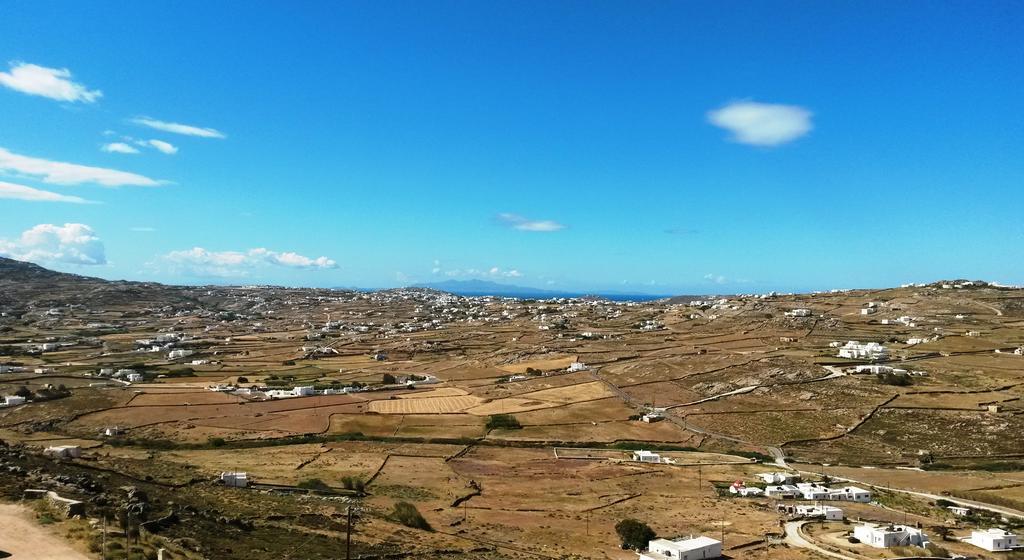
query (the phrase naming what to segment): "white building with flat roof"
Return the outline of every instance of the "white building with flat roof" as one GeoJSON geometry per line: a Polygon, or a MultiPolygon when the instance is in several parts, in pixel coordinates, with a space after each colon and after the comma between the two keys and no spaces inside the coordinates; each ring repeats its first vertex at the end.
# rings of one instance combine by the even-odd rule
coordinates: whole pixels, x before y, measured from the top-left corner
{"type": "Polygon", "coordinates": [[[220,482],[229,487],[247,487],[249,483],[249,480],[246,472],[222,472],[219,478],[220,482]]]}
{"type": "Polygon", "coordinates": [[[975,546],[991,552],[1004,552],[1023,548],[1020,543],[1018,536],[999,528],[992,528],[985,530],[976,530],[972,532],[971,536],[963,541],[975,546]]]}
{"type": "Polygon", "coordinates": [[[659,454],[645,450],[637,450],[632,453],[632,460],[634,461],[648,463],[661,463],[661,458],[659,454]]]}
{"type": "Polygon", "coordinates": [[[925,547],[931,542],[921,529],[903,525],[880,525],[868,523],[855,527],[853,536],[864,544],[877,548],[887,548],[912,546],[925,547]]]}
{"type": "Polygon", "coordinates": [[[840,501],[849,501],[863,503],[869,503],[872,499],[872,495],[870,491],[856,486],[845,486],[847,487],[831,488],[828,499],[840,501]]]}
{"type": "Polygon", "coordinates": [[[824,505],[797,505],[795,508],[795,515],[806,518],[820,518],[829,521],[840,521],[844,519],[844,514],[843,510],[837,507],[824,505]]]}
{"type": "Polygon", "coordinates": [[[756,476],[762,480],[765,484],[790,484],[796,481],[800,480],[801,476],[797,473],[779,472],[772,472],[770,473],[758,473],[756,476]]]}
{"type": "Polygon", "coordinates": [[[710,537],[698,536],[678,540],[656,539],[649,542],[648,551],[639,554],[639,560],[698,560],[722,558],[722,547],[721,542],[710,537]]]}

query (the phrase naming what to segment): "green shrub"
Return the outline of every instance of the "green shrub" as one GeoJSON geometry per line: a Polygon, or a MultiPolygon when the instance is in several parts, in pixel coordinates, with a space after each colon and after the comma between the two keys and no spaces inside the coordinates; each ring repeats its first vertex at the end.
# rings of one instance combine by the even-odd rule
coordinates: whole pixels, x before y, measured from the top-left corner
{"type": "Polygon", "coordinates": [[[408,502],[401,501],[396,503],[390,517],[394,521],[411,528],[421,529],[427,531],[433,531],[432,527],[420,513],[414,505],[408,502]]]}
{"type": "Polygon", "coordinates": [[[318,490],[330,490],[329,486],[319,478],[311,478],[298,482],[297,487],[305,489],[318,490]]]}
{"type": "Polygon", "coordinates": [[[510,414],[496,414],[489,417],[485,427],[489,430],[500,429],[521,429],[522,426],[514,416],[510,414]]]}

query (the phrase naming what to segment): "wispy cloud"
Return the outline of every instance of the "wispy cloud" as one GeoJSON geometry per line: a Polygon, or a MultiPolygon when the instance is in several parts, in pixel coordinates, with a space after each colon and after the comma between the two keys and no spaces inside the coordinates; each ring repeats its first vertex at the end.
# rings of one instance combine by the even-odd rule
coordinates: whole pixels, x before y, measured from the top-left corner
{"type": "Polygon", "coordinates": [[[813,127],[811,121],[812,113],[803,107],[792,105],[762,103],[750,101],[736,101],[708,113],[709,122],[731,132],[733,140],[740,143],[758,146],[775,146],[790,142],[808,133],[813,127]]]}
{"type": "Polygon", "coordinates": [[[83,204],[88,204],[94,202],[75,196],[71,196],[38,189],[22,185],[5,182],[0,181],[0,198],[37,202],[61,202],[83,204]]]}
{"type": "Polygon", "coordinates": [[[173,251],[162,256],[159,260],[168,265],[173,272],[196,276],[233,277],[245,277],[254,269],[264,266],[276,266],[301,269],[329,269],[336,268],[337,264],[334,260],[324,257],[310,258],[294,252],[277,252],[262,248],[257,248],[246,251],[210,251],[200,246],[185,250],[173,251]]]}
{"type": "Polygon", "coordinates": [[[121,142],[115,142],[111,143],[105,144],[101,147],[102,151],[110,153],[133,154],[138,154],[139,150],[128,144],[121,142]]]}
{"type": "Polygon", "coordinates": [[[533,220],[517,214],[511,213],[501,213],[497,216],[499,221],[517,230],[536,232],[552,232],[564,229],[567,226],[551,220],[533,220]]]}
{"type": "Polygon", "coordinates": [[[164,141],[152,139],[145,142],[148,146],[152,147],[165,154],[172,155],[178,153],[178,148],[170,143],[164,141]]]}
{"type": "Polygon", "coordinates": [[[60,101],[92,103],[102,96],[102,92],[98,90],[89,90],[84,85],[71,81],[72,75],[68,69],[56,69],[18,61],[11,61],[9,72],[0,72],[0,85],[26,94],[40,96],[60,101]]]}
{"type": "Polygon", "coordinates": [[[472,278],[520,278],[524,276],[518,269],[508,269],[496,266],[488,268],[474,268],[458,269],[460,268],[446,270],[442,267],[440,261],[435,260],[432,270],[432,274],[455,278],[467,277],[472,278]]]}
{"type": "Polygon", "coordinates": [[[0,172],[7,172],[40,180],[45,183],[65,185],[76,185],[86,183],[92,183],[110,187],[131,185],[132,186],[158,186],[160,182],[138,174],[111,169],[60,162],[16,154],[0,147],[0,172]]]}
{"type": "Polygon", "coordinates": [[[18,260],[45,263],[56,262],[83,265],[100,265],[106,263],[104,244],[89,226],[79,223],[67,223],[61,226],[53,224],[39,224],[23,232],[19,238],[12,240],[0,239],[0,254],[18,260]]]}
{"type": "Polygon", "coordinates": [[[704,279],[713,283],[721,285],[729,282],[728,278],[722,275],[718,275],[710,273],[704,275],[704,279]]]}
{"type": "Polygon", "coordinates": [[[208,138],[217,138],[221,139],[226,138],[225,134],[215,129],[170,122],[162,121],[148,117],[139,117],[132,119],[133,123],[170,133],[208,138]]]}

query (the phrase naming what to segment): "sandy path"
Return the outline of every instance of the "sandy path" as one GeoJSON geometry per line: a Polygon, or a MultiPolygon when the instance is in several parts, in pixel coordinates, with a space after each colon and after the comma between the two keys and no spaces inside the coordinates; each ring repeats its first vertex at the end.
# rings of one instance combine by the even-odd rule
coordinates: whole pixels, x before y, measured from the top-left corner
{"type": "Polygon", "coordinates": [[[36,522],[31,511],[22,505],[14,504],[0,504],[0,551],[10,554],[9,560],[90,560],[90,558],[72,547],[67,541],[36,522]]]}

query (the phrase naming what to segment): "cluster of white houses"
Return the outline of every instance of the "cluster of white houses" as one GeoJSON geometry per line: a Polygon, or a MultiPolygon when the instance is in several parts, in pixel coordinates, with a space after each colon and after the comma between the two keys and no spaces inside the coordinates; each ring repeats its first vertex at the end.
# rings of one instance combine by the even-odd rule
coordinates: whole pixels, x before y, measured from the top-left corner
{"type": "Polygon", "coordinates": [[[839,348],[838,353],[838,357],[850,359],[863,360],[883,360],[889,358],[889,351],[881,344],[874,342],[862,343],[858,341],[848,341],[844,346],[839,343],[832,343],[831,346],[839,348]]]}
{"type": "Polygon", "coordinates": [[[856,486],[830,487],[811,482],[798,482],[801,476],[795,473],[779,472],[769,472],[756,475],[767,485],[763,489],[756,487],[748,487],[740,480],[735,481],[730,487],[731,493],[746,497],[758,496],[763,495],[767,497],[779,499],[795,499],[868,503],[873,499],[870,491],[856,486]]]}
{"type": "MultiPolygon", "coordinates": [[[[853,537],[866,545],[877,548],[887,548],[912,546],[925,548],[931,544],[929,537],[919,528],[904,525],[864,523],[854,528],[853,537]]],[[[990,552],[1007,552],[1017,550],[1024,550],[1020,543],[1017,535],[1000,528],[991,528],[982,530],[974,530],[970,536],[960,539],[964,542],[990,552]]]]}

